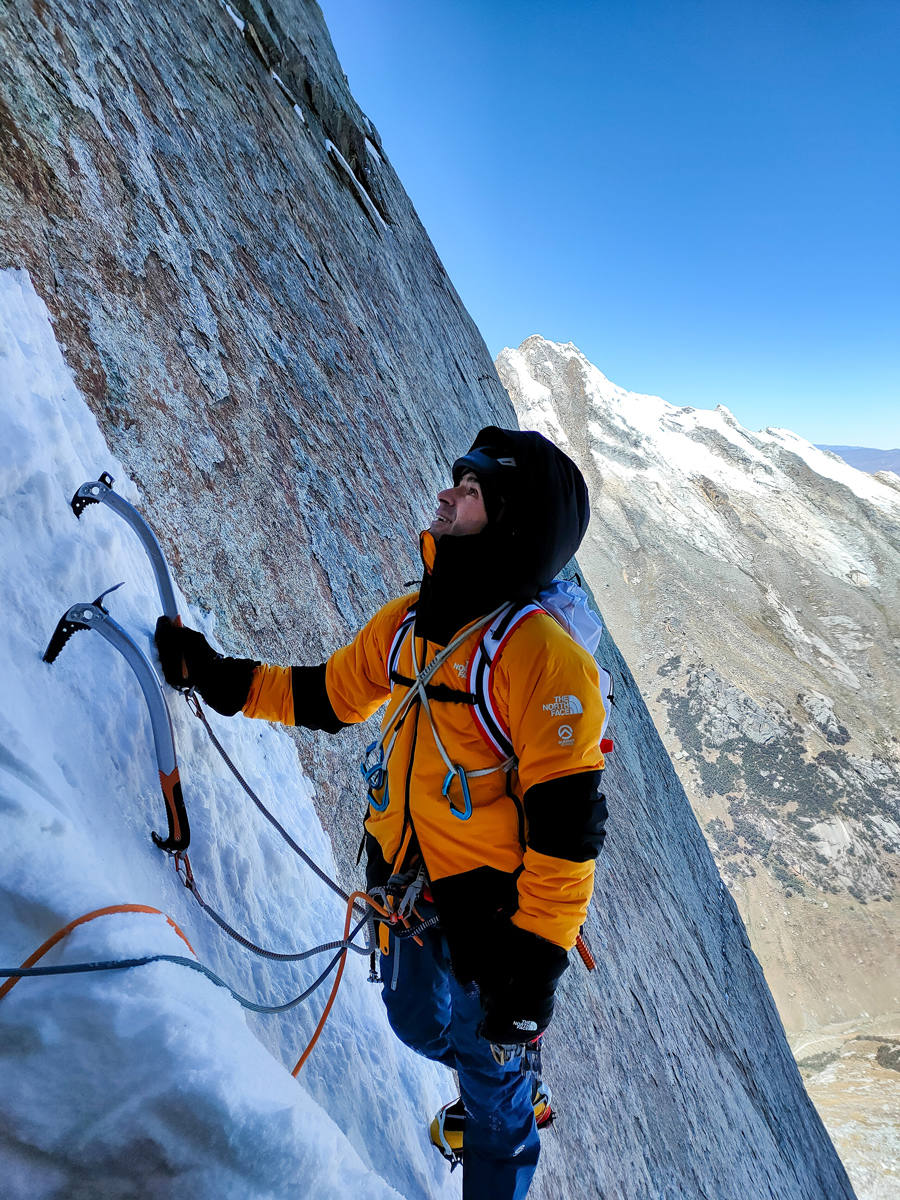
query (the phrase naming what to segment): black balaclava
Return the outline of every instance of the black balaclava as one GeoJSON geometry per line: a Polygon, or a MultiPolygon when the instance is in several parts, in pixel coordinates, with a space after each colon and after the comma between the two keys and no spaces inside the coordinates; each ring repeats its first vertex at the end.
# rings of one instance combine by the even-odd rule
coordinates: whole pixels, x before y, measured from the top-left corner
{"type": "Polygon", "coordinates": [[[453,464],[454,484],[469,469],[479,478],[489,519],[487,527],[478,534],[459,536],[445,535],[437,540],[433,569],[424,573],[417,609],[415,635],[444,646],[465,625],[508,601],[533,599],[548,584],[576,552],[590,520],[587,488],[578,467],[561,450],[537,432],[512,430],[491,426],[480,431],[469,452],[453,464]]]}

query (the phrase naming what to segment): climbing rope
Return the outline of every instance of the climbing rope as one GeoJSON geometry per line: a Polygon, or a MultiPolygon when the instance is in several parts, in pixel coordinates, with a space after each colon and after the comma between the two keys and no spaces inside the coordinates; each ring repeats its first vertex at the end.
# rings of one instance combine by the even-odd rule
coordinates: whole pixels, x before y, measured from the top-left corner
{"type": "MultiPolygon", "coordinates": [[[[250,952],[272,961],[291,962],[303,961],[319,952],[340,947],[343,943],[338,941],[322,945],[313,949],[296,952],[277,952],[260,947],[230,925],[223,916],[219,913],[201,897],[194,878],[189,858],[186,852],[174,855],[175,868],[185,887],[191,892],[200,908],[230,937],[250,952]]],[[[370,938],[370,944],[366,946],[351,944],[348,948],[361,955],[370,955],[374,947],[374,939],[370,938]]],[[[369,924],[370,913],[366,913],[362,924],[369,924]]]]}
{"type": "MultiPolygon", "coordinates": [[[[178,955],[158,954],[128,959],[78,963],[39,967],[0,968],[0,977],[8,977],[8,982],[3,986],[7,991],[22,978],[42,977],[127,969],[159,962],[168,962],[187,967],[203,975],[219,986],[224,987],[241,1006],[248,1010],[269,1015],[286,1012],[308,998],[322,985],[349,948],[349,942],[342,941],[316,947],[309,954],[320,953],[338,947],[339,951],[320,975],[304,992],[284,1003],[277,1005],[262,1005],[240,994],[215,973],[198,961],[178,955]]],[[[352,939],[365,923],[367,918],[363,918],[349,935],[352,939]]]]}
{"type": "MultiPolygon", "coordinates": [[[[8,982],[0,986],[0,999],[6,996],[15,985],[19,978],[31,972],[31,968],[51,949],[77,927],[105,915],[125,913],[144,913],[164,916],[168,922],[194,955],[194,950],[184,933],[172,918],[160,910],[151,906],[134,904],[120,904],[94,910],[75,919],[60,929],[49,938],[21,964],[19,970],[9,969],[0,970],[0,976],[9,977],[8,982]]],[[[41,969],[39,973],[47,973],[47,969],[41,969]]]]}
{"type": "Polygon", "coordinates": [[[303,953],[302,958],[336,949],[337,952],[317,979],[298,996],[278,1005],[262,1005],[242,995],[199,961],[179,955],[158,954],[126,959],[76,963],[45,967],[33,966],[76,927],[102,916],[121,913],[149,913],[163,916],[191,951],[195,953],[186,936],[173,919],[160,910],[150,906],[129,904],[108,906],[77,917],[52,935],[17,968],[0,968],[0,977],[8,980],[0,989],[0,1000],[23,978],[43,977],[128,969],[157,962],[171,962],[201,973],[215,984],[228,990],[232,997],[247,1010],[269,1015],[286,1012],[308,999],[326,980],[337,966],[337,974],[324,1010],[309,1043],[292,1071],[292,1075],[296,1077],[317,1042],[333,1006],[342,977],[348,950],[354,947],[354,939],[369,919],[369,908],[389,920],[389,911],[364,892],[355,892],[348,896],[343,937],[340,941],[323,944],[303,953]],[[353,913],[358,902],[369,907],[363,916],[351,930],[353,913]]]}
{"type": "MultiPolygon", "coordinates": [[[[347,958],[346,948],[339,953],[340,962],[332,988],[321,1017],[310,1041],[298,1060],[291,1073],[296,1077],[312,1051],[324,1027],[337,995],[347,958]]],[[[355,900],[359,899],[386,918],[389,918],[389,912],[364,892],[354,892],[348,899],[344,930],[344,939],[346,943],[355,900]]],[[[367,913],[362,923],[369,919],[367,913]]]]}
{"type": "Polygon", "coordinates": [[[345,901],[349,899],[348,894],[316,864],[314,860],[303,850],[261,800],[231,759],[214,732],[193,689],[183,693],[190,710],[200,719],[213,745],[242,788],[262,815],[273,827],[285,842],[325,884],[345,901]]]}

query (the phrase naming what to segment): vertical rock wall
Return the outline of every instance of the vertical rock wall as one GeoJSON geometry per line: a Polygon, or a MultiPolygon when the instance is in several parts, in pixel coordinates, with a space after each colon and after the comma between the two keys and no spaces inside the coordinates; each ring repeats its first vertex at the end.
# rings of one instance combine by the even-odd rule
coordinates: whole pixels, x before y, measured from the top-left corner
{"type": "MultiPolygon", "coordinates": [[[[101,422],[108,440],[142,489],[150,517],[190,598],[216,612],[224,645],[274,661],[319,662],[381,602],[419,574],[416,537],[454,453],[484,423],[516,424],[487,352],[365,117],[350,95],[316,4],[242,5],[249,25],[212,0],[183,9],[132,3],[24,2],[7,11],[0,37],[5,68],[0,85],[0,265],[26,267],[51,312],[82,391],[101,422]]],[[[350,794],[352,812],[331,822],[348,857],[358,837],[357,769],[359,737],[349,752],[326,746],[327,776],[339,785],[321,796],[322,806],[340,809],[350,794]]]]}
{"type": "MultiPolygon", "coordinates": [[[[352,100],[315,3],[160,6],[23,0],[5,11],[0,38],[0,267],[26,267],[50,310],[78,382],[119,457],[142,488],[145,507],[191,600],[215,610],[225,647],[279,661],[319,662],[381,601],[417,574],[415,538],[455,452],[484,424],[515,420],[487,353],[379,145],[378,135],[352,100]]],[[[606,777],[614,820],[589,929],[601,965],[594,975],[571,969],[547,1064],[563,1118],[549,1137],[535,1196],[833,1199],[852,1195],[842,1169],[805,1095],[756,961],[628,670],[609,640],[604,647],[621,687],[613,724],[618,747],[606,777]]],[[[351,782],[358,733],[301,739],[301,754],[320,784],[320,811],[351,872],[358,796],[351,782]]]]}

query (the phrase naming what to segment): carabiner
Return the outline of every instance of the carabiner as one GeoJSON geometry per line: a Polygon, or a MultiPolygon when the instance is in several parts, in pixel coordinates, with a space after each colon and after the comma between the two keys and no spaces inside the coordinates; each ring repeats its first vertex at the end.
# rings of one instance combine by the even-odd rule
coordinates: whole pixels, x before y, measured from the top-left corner
{"type": "Polygon", "coordinates": [[[468,821],[472,815],[472,804],[465,770],[461,766],[457,766],[447,773],[442,790],[442,795],[447,798],[452,815],[461,821],[468,821]],[[449,791],[453,780],[458,777],[461,784],[465,805],[462,811],[455,808],[449,796],[449,791]]]}
{"type": "Polygon", "coordinates": [[[369,802],[374,811],[383,812],[388,807],[389,799],[387,784],[387,773],[384,760],[384,747],[377,741],[373,741],[366,749],[365,757],[360,766],[360,770],[367,787],[369,802]],[[379,748],[379,759],[369,766],[368,759],[377,747],[379,748]],[[375,798],[377,791],[382,793],[380,800],[375,798]]]}

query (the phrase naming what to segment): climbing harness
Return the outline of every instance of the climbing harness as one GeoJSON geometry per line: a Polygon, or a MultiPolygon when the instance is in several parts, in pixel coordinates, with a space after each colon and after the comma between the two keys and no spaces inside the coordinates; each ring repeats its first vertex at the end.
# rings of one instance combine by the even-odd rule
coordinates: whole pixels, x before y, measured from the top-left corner
{"type": "MultiPolygon", "coordinates": [[[[459,779],[463,788],[464,807],[459,811],[449,800],[451,812],[462,821],[468,820],[472,811],[467,779],[494,773],[498,770],[509,771],[516,761],[511,759],[497,766],[470,772],[451,761],[439,737],[430,708],[428,691],[430,680],[459,647],[475,633],[489,624],[506,608],[504,604],[462,631],[426,665],[420,666],[416,652],[414,637],[412,658],[414,675],[413,680],[400,680],[408,686],[408,691],[382,730],[381,736],[368,746],[360,769],[367,786],[369,802],[376,811],[383,811],[388,807],[387,764],[403,721],[415,702],[419,702],[429,720],[437,748],[448,770],[441,793],[447,798],[454,779],[459,779]],[[371,755],[378,753],[376,761],[370,764],[371,755]]],[[[415,622],[407,617],[397,631],[388,659],[392,686],[397,672],[389,664],[396,663],[401,642],[411,631],[415,622]]]]}
{"type": "MultiPolygon", "coordinates": [[[[381,813],[388,807],[387,764],[401,725],[413,702],[418,701],[427,717],[437,749],[447,769],[442,791],[454,816],[464,822],[473,815],[468,780],[500,771],[510,774],[517,762],[510,735],[492,699],[492,670],[509,639],[524,621],[541,611],[553,617],[580,644],[593,654],[604,628],[598,616],[588,609],[586,594],[570,580],[556,580],[532,603],[508,602],[464,629],[425,667],[420,666],[414,633],[415,607],[411,608],[399,625],[391,644],[387,664],[390,683],[404,685],[409,689],[379,738],[368,746],[361,768],[372,808],[381,813]],[[439,735],[431,706],[432,701],[469,704],[479,732],[501,761],[493,767],[470,771],[452,762],[439,735]],[[470,658],[464,691],[429,682],[462,643],[479,631],[483,631],[470,658]],[[412,638],[413,679],[399,675],[398,664],[403,644],[412,638]],[[457,807],[449,795],[455,780],[459,782],[463,806],[457,807]]],[[[612,674],[598,663],[599,681],[605,716],[599,733],[601,750],[608,755],[613,749],[612,739],[604,737],[614,701],[612,674]]]]}

